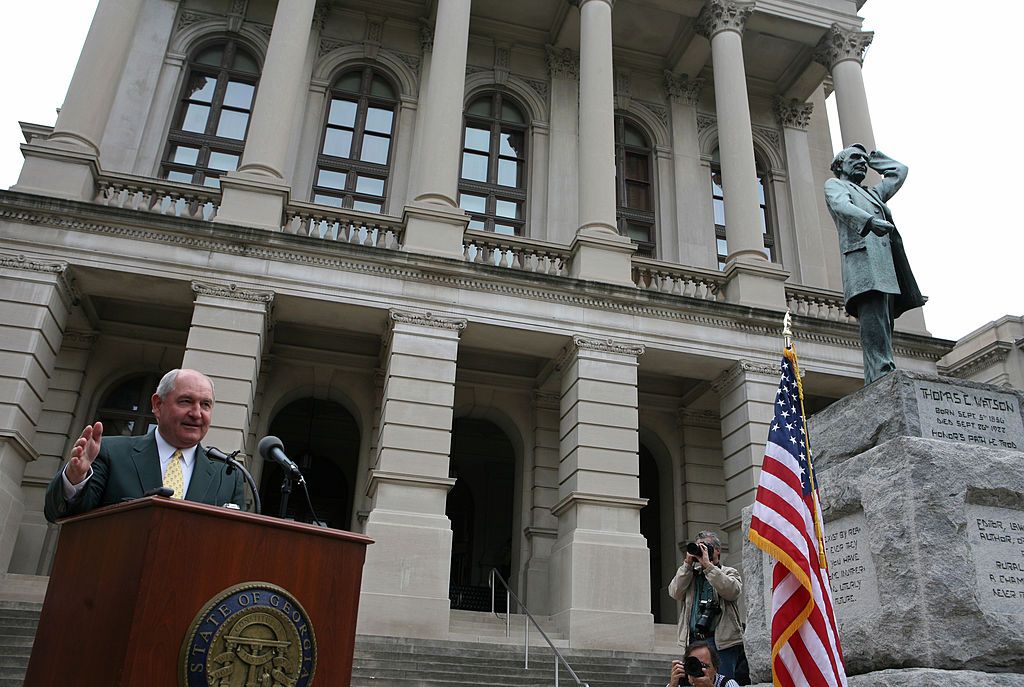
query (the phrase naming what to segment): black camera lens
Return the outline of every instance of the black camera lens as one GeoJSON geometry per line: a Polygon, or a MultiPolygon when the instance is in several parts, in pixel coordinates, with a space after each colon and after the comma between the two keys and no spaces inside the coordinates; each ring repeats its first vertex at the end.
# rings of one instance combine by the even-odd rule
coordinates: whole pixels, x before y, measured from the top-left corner
{"type": "Polygon", "coordinates": [[[696,656],[689,656],[684,659],[684,671],[688,676],[697,677],[702,677],[704,674],[704,669],[703,664],[696,656]]]}
{"type": "Polygon", "coordinates": [[[702,551],[696,542],[689,542],[686,546],[687,553],[698,558],[702,557],[702,551]]]}

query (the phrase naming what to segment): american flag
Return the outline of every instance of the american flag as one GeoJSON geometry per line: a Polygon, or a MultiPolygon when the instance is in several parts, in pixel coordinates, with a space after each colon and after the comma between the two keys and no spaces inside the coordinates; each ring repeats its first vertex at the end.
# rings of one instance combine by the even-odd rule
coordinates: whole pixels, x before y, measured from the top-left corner
{"type": "Polygon", "coordinates": [[[803,397],[795,351],[789,347],[784,351],[773,419],[769,431],[759,484],[753,509],[749,539],[774,559],[773,567],[771,629],[772,646],[771,655],[773,682],[776,687],[847,687],[847,679],[834,611],[824,548],[821,513],[811,464],[810,445],[804,422],[803,397]]]}

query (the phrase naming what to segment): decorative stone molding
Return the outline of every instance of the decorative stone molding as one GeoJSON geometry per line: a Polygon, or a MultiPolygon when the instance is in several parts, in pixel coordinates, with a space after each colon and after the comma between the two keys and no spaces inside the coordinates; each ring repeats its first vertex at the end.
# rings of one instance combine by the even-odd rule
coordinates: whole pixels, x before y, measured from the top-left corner
{"type": "Polygon", "coordinates": [[[778,365],[771,364],[743,359],[741,359],[715,379],[712,383],[712,389],[719,395],[728,390],[741,377],[748,374],[755,374],[778,377],[781,373],[778,365]]]}
{"type": "Polygon", "coordinates": [[[432,25],[425,19],[421,19],[421,24],[419,30],[419,36],[421,51],[423,53],[432,52],[434,36],[434,30],[432,25]]]}
{"type": "Polygon", "coordinates": [[[337,49],[345,47],[354,44],[350,41],[345,41],[329,38],[320,38],[318,50],[318,58],[330,53],[337,49]]]}
{"type": "Polygon", "coordinates": [[[419,56],[401,52],[393,52],[392,54],[399,60],[405,64],[414,74],[419,74],[420,69],[422,62],[419,56]]]}
{"type": "Polygon", "coordinates": [[[251,290],[240,288],[236,283],[226,284],[221,284],[196,281],[191,281],[191,288],[196,297],[205,296],[224,298],[256,303],[262,303],[268,306],[274,301],[274,292],[270,291],[251,290]]]}
{"type": "Polygon", "coordinates": [[[777,95],[774,101],[774,111],[780,125],[787,127],[806,131],[808,129],[813,111],[813,103],[800,101],[796,99],[787,100],[777,95]]]}
{"type": "Polygon", "coordinates": [[[552,410],[558,410],[560,407],[560,393],[543,391],[534,388],[531,395],[532,404],[534,408],[538,408],[552,410]]]}
{"type": "Polygon", "coordinates": [[[614,75],[614,92],[617,108],[623,110],[629,109],[632,100],[631,93],[631,72],[627,69],[620,68],[615,70],[614,75]]]}
{"type": "Polygon", "coordinates": [[[611,339],[597,339],[578,335],[573,336],[572,344],[575,348],[580,349],[638,357],[643,355],[645,351],[645,347],[640,344],[632,344],[611,339]]]}
{"type": "Polygon", "coordinates": [[[636,100],[635,102],[653,114],[661,123],[667,129],[669,126],[669,112],[668,108],[661,104],[647,101],[636,100]]]}
{"type": "Polygon", "coordinates": [[[91,351],[94,347],[99,335],[98,332],[87,330],[69,329],[64,332],[61,343],[61,347],[91,351]]]}
{"type": "Polygon", "coordinates": [[[25,270],[45,273],[58,274],[64,274],[68,268],[68,263],[64,262],[46,262],[28,258],[22,254],[13,255],[11,254],[0,254],[0,267],[25,270]]]}
{"type": "Polygon", "coordinates": [[[238,33],[241,29],[243,23],[247,12],[248,0],[232,0],[227,16],[227,30],[232,33],[238,33]]]}
{"type": "Polygon", "coordinates": [[[695,427],[711,429],[719,429],[721,421],[721,417],[717,412],[710,410],[704,410],[700,411],[684,408],[680,408],[678,414],[679,423],[680,427],[695,427]]]}
{"type": "Polygon", "coordinates": [[[495,45],[494,56],[494,62],[493,66],[495,83],[502,85],[506,83],[510,75],[511,53],[511,45],[499,43],[495,45]]]}
{"type": "Polygon", "coordinates": [[[717,125],[717,120],[714,116],[702,113],[698,113],[697,118],[697,125],[698,133],[701,133],[717,125]]]}
{"type": "Polygon", "coordinates": [[[192,10],[182,10],[178,16],[175,31],[179,32],[192,25],[203,21],[220,19],[219,15],[192,10]]]}
{"type": "Polygon", "coordinates": [[[862,65],[864,55],[874,36],[874,32],[868,32],[844,29],[837,24],[833,24],[815,48],[814,60],[823,65],[831,71],[837,63],[847,60],[855,60],[862,65]]]}
{"type": "Polygon", "coordinates": [[[709,40],[719,33],[726,31],[733,31],[742,34],[747,20],[754,11],[755,3],[751,1],[737,0],[709,0],[700,13],[696,22],[695,31],[709,40]]]}
{"type": "Polygon", "coordinates": [[[567,48],[563,49],[550,45],[545,45],[545,58],[550,78],[562,78],[575,80],[579,80],[579,54],[567,48]]]}
{"type": "Polygon", "coordinates": [[[396,324],[409,324],[461,332],[466,329],[468,322],[463,318],[449,318],[436,316],[430,312],[419,312],[389,309],[389,326],[393,327],[396,324]]]}
{"type": "Polygon", "coordinates": [[[560,516],[574,506],[582,504],[597,506],[639,510],[648,504],[648,499],[631,497],[617,497],[600,494],[577,492],[573,491],[551,507],[551,513],[556,516],[560,516]]]}
{"type": "Polygon", "coordinates": [[[1006,341],[997,341],[984,348],[973,355],[948,367],[941,370],[943,374],[955,378],[968,379],[974,374],[980,371],[1004,362],[1015,347],[1006,341]]]}
{"type": "Polygon", "coordinates": [[[549,86],[549,82],[536,79],[523,79],[523,82],[535,91],[541,98],[543,102],[547,103],[550,89],[549,86]]]}
{"type": "Polygon", "coordinates": [[[312,22],[313,29],[319,33],[323,32],[330,14],[330,0],[317,0],[314,10],[312,22]]]}
{"type": "Polygon", "coordinates": [[[675,75],[671,70],[664,70],[666,92],[670,102],[693,106],[697,104],[702,90],[705,84],[705,80],[701,78],[690,79],[686,74],[675,75]]]}
{"type": "Polygon", "coordinates": [[[755,142],[760,143],[762,147],[770,149],[775,155],[773,162],[773,168],[784,168],[780,161],[784,158],[780,133],[777,129],[758,125],[752,125],[752,132],[755,142]]]}
{"type": "Polygon", "coordinates": [[[382,43],[383,25],[387,18],[376,16],[368,16],[363,44],[364,48],[364,56],[370,60],[375,60],[382,43]]]}

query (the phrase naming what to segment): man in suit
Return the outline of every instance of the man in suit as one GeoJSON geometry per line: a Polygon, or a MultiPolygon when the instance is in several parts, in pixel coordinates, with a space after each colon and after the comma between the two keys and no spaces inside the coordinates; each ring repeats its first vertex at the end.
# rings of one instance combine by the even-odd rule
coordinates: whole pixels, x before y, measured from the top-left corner
{"type": "Polygon", "coordinates": [[[863,353],[865,383],[869,384],[895,369],[892,342],[894,320],[908,310],[923,306],[927,299],[921,294],[907,260],[902,241],[886,203],[901,187],[909,169],[878,151],[868,152],[861,144],[854,144],[835,155],[831,169],[836,178],[826,181],[824,188],[827,205],[838,230],[843,264],[844,293],[847,313],[858,319],[863,353]],[[869,188],[861,185],[869,167],[882,175],[881,183],[869,188]]]}
{"type": "Polygon", "coordinates": [[[159,425],[156,430],[142,437],[103,437],[103,423],[97,422],[85,428],[73,448],[68,463],[54,478],[47,489],[44,512],[49,522],[119,502],[125,498],[135,498],[164,485],[175,490],[173,497],[219,506],[229,502],[244,508],[244,495],[242,477],[238,470],[227,476],[225,465],[211,461],[200,444],[209,429],[214,403],[214,390],[212,380],[195,370],[182,369],[169,371],[161,380],[151,399],[152,411],[159,425]]]}

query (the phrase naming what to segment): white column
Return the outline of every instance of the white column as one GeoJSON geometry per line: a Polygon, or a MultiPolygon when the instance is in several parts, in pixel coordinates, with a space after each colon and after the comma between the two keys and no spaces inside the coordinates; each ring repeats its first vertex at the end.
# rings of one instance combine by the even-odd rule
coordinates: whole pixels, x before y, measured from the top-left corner
{"type": "Polygon", "coordinates": [[[551,558],[552,617],[574,648],[613,648],[648,652],[653,644],[653,617],[650,611],[650,557],[645,538],[640,533],[640,511],[647,501],[639,497],[638,418],[637,366],[644,346],[574,336],[558,365],[562,372],[559,465],[559,501],[552,510],[558,518],[558,535],[551,558]]]}
{"type": "Polygon", "coordinates": [[[457,352],[460,333],[466,328],[466,320],[391,310],[385,344],[386,365],[376,457],[367,487],[372,506],[364,532],[376,542],[368,550],[363,572],[358,629],[359,633],[446,638],[449,627],[449,591],[452,533],[446,510],[447,493],[455,481],[449,477],[457,352]]]}
{"type": "Polygon", "coordinates": [[[847,147],[855,143],[860,143],[870,151],[876,149],[862,71],[863,54],[873,39],[874,33],[843,29],[834,23],[819,44],[815,56],[815,60],[827,67],[832,74],[843,145],[847,147]]]}
{"type": "Polygon", "coordinates": [[[570,201],[579,198],[579,55],[569,49],[560,49],[548,45],[546,58],[551,90],[551,119],[549,169],[548,176],[550,185],[546,220],[548,241],[569,244],[579,226],[579,204],[570,201]]]}
{"type": "Polygon", "coordinates": [[[279,231],[282,223],[282,213],[291,191],[285,171],[292,134],[301,124],[297,121],[298,108],[309,79],[305,67],[310,48],[315,0],[283,0],[278,3],[266,59],[261,73],[243,153],[238,170],[221,177],[222,200],[215,222],[239,224],[279,231]]]}
{"type": "Polygon", "coordinates": [[[196,295],[191,325],[182,362],[183,367],[197,369],[210,377],[215,383],[216,402],[210,429],[203,445],[217,447],[226,452],[246,450],[255,402],[256,389],[266,341],[269,312],[274,294],[270,292],[249,290],[230,285],[192,282],[192,290],[196,295]]]}
{"type": "Polygon", "coordinates": [[[534,431],[533,463],[531,467],[530,494],[530,514],[528,523],[524,528],[529,557],[525,568],[524,601],[533,614],[550,615],[551,590],[549,584],[551,555],[556,538],[558,521],[552,511],[558,501],[559,483],[559,394],[533,391],[534,431]]]}
{"type": "Polygon", "coordinates": [[[725,488],[725,519],[722,524],[723,540],[728,537],[731,560],[728,564],[738,568],[741,563],[740,553],[745,536],[741,529],[741,510],[754,502],[769,427],[774,414],[774,406],[780,373],[778,365],[744,360],[740,360],[713,382],[712,386],[720,400],[721,433],[725,488]]]}
{"type": "Polygon", "coordinates": [[[45,398],[49,388],[73,298],[66,274],[67,265],[36,260],[22,256],[0,255],[0,330],[5,334],[0,340],[0,572],[8,569],[25,508],[22,482],[27,463],[38,459],[36,436],[45,398]]]}
{"type": "Polygon", "coordinates": [[[89,201],[95,194],[95,183],[100,145],[130,51],[143,0],[100,0],[52,134],[44,142],[23,144],[22,149],[26,159],[15,189],[89,201]]]}
{"type": "Polygon", "coordinates": [[[411,175],[413,200],[405,208],[405,231],[403,247],[405,251],[462,258],[462,239],[469,217],[458,207],[457,193],[460,162],[471,0],[438,0],[430,53],[429,74],[423,87],[417,116],[414,167],[411,175]]]}

